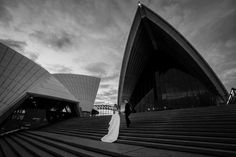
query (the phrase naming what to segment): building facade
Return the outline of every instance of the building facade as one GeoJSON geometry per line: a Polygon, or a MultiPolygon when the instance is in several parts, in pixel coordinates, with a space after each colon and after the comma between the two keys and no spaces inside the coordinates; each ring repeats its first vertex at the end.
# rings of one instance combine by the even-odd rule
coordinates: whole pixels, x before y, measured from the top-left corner
{"type": "MultiPolygon", "coordinates": [[[[79,116],[79,109],[86,110],[92,108],[97,92],[100,81],[100,79],[94,77],[81,75],[69,74],[51,74],[46,70],[31,60],[17,52],[6,46],[0,43],[0,124],[16,111],[22,111],[23,114],[27,114],[25,109],[34,110],[43,110],[46,112],[50,112],[53,118],[59,115],[65,115],[66,112],[74,116],[79,116]],[[59,111],[58,115],[52,115],[59,111]]],[[[30,114],[30,110],[28,113],[30,114]]]]}

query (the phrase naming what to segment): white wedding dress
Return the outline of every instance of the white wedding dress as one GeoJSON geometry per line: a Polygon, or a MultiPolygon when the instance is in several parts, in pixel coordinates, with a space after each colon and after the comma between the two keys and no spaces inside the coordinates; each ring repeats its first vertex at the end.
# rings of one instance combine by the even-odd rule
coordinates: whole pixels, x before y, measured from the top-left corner
{"type": "Polygon", "coordinates": [[[113,114],[109,123],[108,134],[101,138],[101,141],[106,142],[112,143],[113,142],[117,140],[119,134],[120,122],[120,116],[118,111],[115,111],[115,114],[113,114]]]}

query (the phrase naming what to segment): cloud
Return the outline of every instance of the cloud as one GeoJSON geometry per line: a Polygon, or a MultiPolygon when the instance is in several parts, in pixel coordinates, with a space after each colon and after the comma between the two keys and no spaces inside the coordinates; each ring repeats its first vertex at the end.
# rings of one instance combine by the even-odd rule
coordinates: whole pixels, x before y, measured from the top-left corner
{"type": "Polygon", "coordinates": [[[96,100],[101,101],[106,101],[106,103],[116,103],[117,98],[117,94],[118,90],[114,88],[109,88],[111,89],[103,89],[99,91],[97,95],[96,100]]]}
{"type": "Polygon", "coordinates": [[[231,39],[230,39],[226,41],[225,45],[227,48],[231,48],[236,47],[236,38],[235,40],[231,39]]]}
{"type": "Polygon", "coordinates": [[[107,102],[103,101],[96,100],[95,103],[95,105],[99,105],[106,104],[106,103],[107,102]]]}
{"type": "Polygon", "coordinates": [[[102,81],[109,81],[113,80],[118,79],[119,73],[118,72],[116,73],[112,74],[114,75],[110,75],[108,76],[102,77],[102,81]]]}
{"type": "Polygon", "coordinates": [[[39,53],[27,52],[26,53],[29,58],[30,59],[34,61],[35,62],[39,57],[39,53]]]}
{"type": "Polygon", "coordinates": [[[100,84],[99,88],[108,88],[112,86],[109,84],[100,84]]]}
{"type": "Polygon", "coordinates": [[[117,89],[109,89],[104,91],[99,95],[106,97],[113,96],[111,95],[116,95],[118,91],[117,89]]]}
{"type": "Polygon", "coordinates": [[[52,65],[47,65],[46,68],[48,70],[52,73],[72,73],[73,71],[74,70],[70,67],[64,66],[66,65],[56,64],[50,64],[52,65]]]}
{"type": "Polygon", "coordinates": [[[222,77],[224,81],[224,83],[229,83],[236,80],[236,68],[232,68],[232,69],[225,70],[222,74],[222,77]]]}
{"type": "Polygon", "coordinates": [[[0,39],[0,42],[8,46],[19,53],[20,53],[25,56],[34,61],[36,61],[39,57],[40,56],[39,53],[33,52],[28,51],[25,49],[27,45],[27,43],[23,41],[20,41],[8,39],[0,39]]]}
{"type": "Polygon", "coordinates": [[[101,77],[106,76],[108,68],[109,65],[103,62],[96,62],[98,63],[93,63],[88,65],[84,67],[85,70],[94,75],[101,77]]]}
{"type": "Polygon", "coordinates": [[[73,44],[74,36],[64,31],[58,32],[49,32],[39,31],[35,31],[35,32],[30,34],[30,38],[31,37],[37,40],[47,46],[55,49],[58,50],[64,49],[71,48],[71,47],[74,43],[73,44]]]}
{"type": "Polygon", "coordinates": [[[105,100],[102,94],[97,94],[96,99],[98,101],[104,101],[105,100]]]}
{"type": "Polygon", "coordinates": [[[28,44],[24,41],[20,41],[9,39],[0,39],[0,42],[4,44],[17,51],[24,51],[24,50],[27,45],[28,44]]]}
{"type": "Polygon", "coordinates": [[[12,15],[10,13],[7,8],[6,9],[5,2],[4,1],[0,1],[0,23],[1,23],[5,26],[9,26],[10,21],[14,20],[13,19],[12,15]]]}
{"type": "Polygon", "coordinates": [[[210,65],[215,66],[220,66],[224,63],[225,63],[227,58],[226,54],[227,56],[226,49],[225,51],[224,49],[225,53],[222,53],[222,49],[224,48],[222,42],[218,42],[216,43],[212,43],[207,46],[209,46],[206,50],[205,48],[205,52],[203,52],[204,57],[208,62],[210,65]]]}

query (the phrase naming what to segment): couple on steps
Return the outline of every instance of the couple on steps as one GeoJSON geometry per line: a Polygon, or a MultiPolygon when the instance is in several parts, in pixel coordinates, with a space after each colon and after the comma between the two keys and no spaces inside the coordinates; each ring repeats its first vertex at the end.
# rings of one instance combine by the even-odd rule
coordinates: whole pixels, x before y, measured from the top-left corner
{"type": "MultiPolygon", "coordinates": [[[[120,124],[120,110],[117,104],[115,104],[114,107],[113,112],[114,110],[114,114],[113,114],[109,123],[109,126],[107,135],[105,135],[105,136],[101,138],[101,141],[105,142],[109,142],[110,143],[114,142],[118,139],[120,124]]],[[[129,114],[130,115],[132,111],[130,103],[129,104],[127,100],[123,101],[125,102],[125,116],[127,128],[128,128],[131,122],[129,118],[129,114]]]]}

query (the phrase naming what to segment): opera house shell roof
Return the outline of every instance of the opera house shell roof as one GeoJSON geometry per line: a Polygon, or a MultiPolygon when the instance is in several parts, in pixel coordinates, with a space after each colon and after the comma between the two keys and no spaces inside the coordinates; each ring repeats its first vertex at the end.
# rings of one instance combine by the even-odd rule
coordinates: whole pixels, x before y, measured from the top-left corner
{"type": "Polygon", "coordinates": [[[99,86],[100,80],[99,78],[87,76],[85,75],[64,74],[53,74],[53,76],[61,82],[69,91],[69,92],[73,94],[76,99],[77,100],[79,101],[79,105],[82,109],[84,111],[91,111],[96,97],[99,86]]]}
{"type": "Polygon", "coordinates": [[[205,104],[216,105],[225,102],[228,94],[224,86],[208,64],[192,45],[173,27],[158,15],[143,5],[139,5],[131,28],[123,58],[122,68],[120,74],[120,78],[118,96],[118,104],[122,104],[124,100],[128,100],[135,105],[143,104],[155,104],[152,108],[175,108],[176,103],[179,104],[183,103],[193,104],[199,101],[200,104],[205,104]]]}
{"type": "Polygon", "coordinates": [[[0,123],[5,119],[19,106],[21,101],[29,94],[38,95],[51,98],[60,100],[64,100],[75,103],[79,104],[83,111],[91,111],[94,103],[100,81],[100,78],[93,77],[89,76],[70,74],[51,74],[46,70],[31,60],[17,52],[6,46],[0,43],[0,123]]]}

